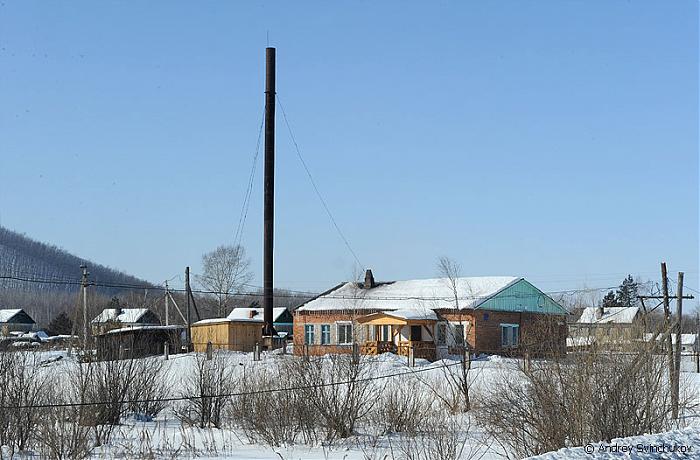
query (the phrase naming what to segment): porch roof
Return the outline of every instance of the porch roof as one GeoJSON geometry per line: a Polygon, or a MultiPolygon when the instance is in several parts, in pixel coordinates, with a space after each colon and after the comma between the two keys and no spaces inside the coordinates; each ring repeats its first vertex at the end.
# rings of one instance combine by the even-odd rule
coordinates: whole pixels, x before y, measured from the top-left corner
{"type": "Polygon", "coordinates": [[[370,314],[359,318],[357,323],[368,325],[408,325],[413,324],[417,325],[424,324],[430,324],[436,322],[438,318],[434,311],[427,309],[402,309],[404,310],[387,311],[370,314]]]}

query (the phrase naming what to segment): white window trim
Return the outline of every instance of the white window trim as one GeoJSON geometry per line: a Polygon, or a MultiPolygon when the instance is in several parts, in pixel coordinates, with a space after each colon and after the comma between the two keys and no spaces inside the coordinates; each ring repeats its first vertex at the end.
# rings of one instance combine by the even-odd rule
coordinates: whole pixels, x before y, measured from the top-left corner
{"type": "Polygon", "coordinates": [[[311,345],[315,344],[316,335],[315,333],[316,325],[314,324],[305,324],[304,327],[304,344],[307,345],[311,345]],[[308,335],[307,328],[311,328],[311,341],[307,340],[308,335]]]}
{"type": "MultiPolygon", "coordinates": [[[[352,321],[336,321],[336,337],[338,345],[352,345],[354,339],[353,335],[354,333],[354,329],[352,321]],[[340,326],[350,326],[350,334],[349,341],[341,342],[340,339],[340,326]]],[[[348,338],[346,335],[346,341],[348,338]]]]}
{"type": "MultiPolygon", "coordinates": [[[[500,323],[499,326],[501,329],[501,347],[518,347],[520,342],[520,324],[510,323],[500,323]],[[513,344],[514,343],[504,344],[503,341],[503,330],[504,326],[506,328],[518,329],[517,336],[517,343],[513,344]]],[[[511,339],[512,341],[512,337],[511,335],[511,339]]]]}

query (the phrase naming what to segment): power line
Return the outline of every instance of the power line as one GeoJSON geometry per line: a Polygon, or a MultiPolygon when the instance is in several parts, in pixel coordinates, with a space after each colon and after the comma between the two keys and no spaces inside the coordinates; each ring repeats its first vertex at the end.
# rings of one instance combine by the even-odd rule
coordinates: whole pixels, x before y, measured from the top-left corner
{"type": "Polygon", "coordinates": [[[301,154],[299,146],[293,133],[281,100],[278,93],[277,95],[277,101],[282,112],[283,118],[288,130],[291,139],[294,145],[296,153],[308,177],[315,192],[332,223],[347,248],[352,255],[359,267],[363,268],[364,266],[361,262],[337,223],[326,202],[320,192],[306,163],[301,154]]]}
{"type": "Polygon", "coordinates": [[[244,226],[246,221],[250,204],[250,199],[253,190],[257,160],[259,156],[261,142],[264,123],[264,112],[260,124],[256,148],[252,164],[247,187],[236,231],[234,238],[234,245],[238,246],[242,238],[244,226]]]}
{"type": "MultiPolygon", "coordinates": [[[[324,298],[331,299],[362,301],[396,301],[405,300],[428,301],[454,301],[454,296],[361,296],[330,294],[323,295],[324,298]]],[[[604,291],[618,288],[619,286],[589,288],[542,292],[542,294],[511,294],[500,298],[538,298],[544,295],[550,296],[559,294],[564,295],[571,295],[579,293],[604,291]]],[[[5,279],[32,283],[81,286],[81,280],[59,280],[22,277],[7,275],[0,275],[0,280],[5,279]]],[[[90,286],[140,290],[147,289],[165,291],[164,286],[148,285],[135,285],[116,283],[89,282],[90,286]]],[[[261,297],[264,293],[258,292],[240,292],[228,293],[212,290],[191,290],[191,292],[199,294],[209,294],[220,295],[261,297]]],[[[297,298],[301,295],[309,295],[313,293],[292,291],[288,293],[274,294],[278,297],[297,298]]],[[[490,298],[494,295],[477,296],[471,295],[469,296],[459,296],[458,300],[478,300],[490,298]]],[[[185,289],[169,288],[170,292],[186,292],[185,289]]]]}

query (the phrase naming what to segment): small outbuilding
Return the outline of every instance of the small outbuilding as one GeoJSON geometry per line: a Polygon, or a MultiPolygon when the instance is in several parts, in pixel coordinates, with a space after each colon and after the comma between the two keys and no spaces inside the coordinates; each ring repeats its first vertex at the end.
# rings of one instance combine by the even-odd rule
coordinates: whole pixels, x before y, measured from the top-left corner
{"type": "MultiPolygon", "coordinates": [[[[273,326],[276,332],[280,335],[286,334],[291,336],[293,329],[293,316],[287,307],[275,307],[273,310],[273,326]]],[[[264,317],[264,309],[261,307],[241,307],[233,309],[227,318],[233,320],[258,319],[262,320],[264,317]]]]}
{"type": "Polygon", "coordinates": [[[22,309],[0,309],[0,336],[9,336],[11,332],[29,332],[33,330],[37,323],[22,309]]]}
{"type": "Polygon", "coordinates": [[[167,342],[170,355],[178,353],[182,350],[182,339],[187,326],[175,325],[164,326],[158,325],[148,326],[130,326],[117,329],[112,329],[104,333],[95,336],[97,352],[99,359],[136,358],[163,354],[167,342]]]}
{"type": "Polygon", "coordinates": [[[262,344],[262,334],[263,318],[259,314],[251,318],[218,318],[202,320],[191,324],[191,339],[194,351],[201,352],[206,351],[207,344],[211,342],[213,349],[218,349],[249,352],[254,350],[256,342],[262,344]]]}

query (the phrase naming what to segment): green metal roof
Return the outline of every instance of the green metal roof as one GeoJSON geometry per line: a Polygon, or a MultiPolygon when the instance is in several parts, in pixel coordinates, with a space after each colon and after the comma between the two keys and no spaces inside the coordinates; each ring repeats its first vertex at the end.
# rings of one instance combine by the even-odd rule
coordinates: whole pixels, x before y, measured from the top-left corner
{"type": "Polygon", "coordinates": [[[479,304],[476,308],[486,310],[513,312],[522,312],[561,315],[565,315],[568,313],[565,308],[523,278],[518,281],[505,288],[479,304]]]}

